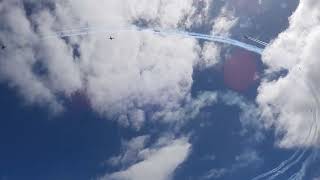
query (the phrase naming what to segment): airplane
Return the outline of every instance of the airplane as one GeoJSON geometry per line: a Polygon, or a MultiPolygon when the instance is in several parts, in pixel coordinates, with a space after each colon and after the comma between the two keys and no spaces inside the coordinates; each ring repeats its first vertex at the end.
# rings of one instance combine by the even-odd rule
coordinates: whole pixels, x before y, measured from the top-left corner
{"type": "Polygon", "coordinates": [[[1,49],[3,50],[7,48],[6,47],[5,45],[1,45],[1,49]]]}
{"type": "Polygon", "coordinates": [[[263,46],[267,46],[269,44],[258,39],[245,35],[244,34],[244,38],[248,40],[252,41],[259,44],[263,46]]]}
{"type": "Polygon", "coordinates": [[[109,39],[111,40],[116,39],[114,37],[110,36],[109,39]]]}

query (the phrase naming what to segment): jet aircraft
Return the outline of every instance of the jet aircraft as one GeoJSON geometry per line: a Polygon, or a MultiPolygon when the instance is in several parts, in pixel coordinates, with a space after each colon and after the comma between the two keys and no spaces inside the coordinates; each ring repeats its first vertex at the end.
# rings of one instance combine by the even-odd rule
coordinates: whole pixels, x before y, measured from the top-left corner
{"type": "Polygon", "coordinates": [[[267,46],[269,44],[258,39],[245,35],[244,34],[244,38],[248,40],[252,41],[259,44],[263,46],[267,46]]]}

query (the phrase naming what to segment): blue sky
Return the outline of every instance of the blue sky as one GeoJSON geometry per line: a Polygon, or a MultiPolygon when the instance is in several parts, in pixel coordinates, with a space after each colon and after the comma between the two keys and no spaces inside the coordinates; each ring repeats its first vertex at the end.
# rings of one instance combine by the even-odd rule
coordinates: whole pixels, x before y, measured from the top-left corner
{"type": "Polygon", "coordinates": [[[191,0],[161,1],[115,1],[102,2],[98,0],[73,2],[69,0],[40,2],[12,0],[0,2],[0,43],[7,45],[0,55],[0,105],[1,109],[0,128],[0,180],[96,180],[142,180],[146,179],[165,180],[185,180],[284,179],[319,180],[318,100],[318,52],[316,48],[320,41],[320,20],[314,17],[320,16],[320,3],[310,0],[272,0],[268,1],[248,0],[211,0],[195,1],[191,0]],[[261,55],[227,44],[216,43],[173,35],[158,34],[147,31],[129,31],[125,28],[133,25],[154,28],[183,30],[235,39],[265,49],[261,55]],[[245,34],[269,43],[266,48],[243,38],[245,34]],[[83,36],[71,36],[79,31],[89,33],[83,36]],[[114,36],[115,40],[109,40],[108,36],[114,36]],[[69,36],[60,38],[61,33],[69,36]]]}

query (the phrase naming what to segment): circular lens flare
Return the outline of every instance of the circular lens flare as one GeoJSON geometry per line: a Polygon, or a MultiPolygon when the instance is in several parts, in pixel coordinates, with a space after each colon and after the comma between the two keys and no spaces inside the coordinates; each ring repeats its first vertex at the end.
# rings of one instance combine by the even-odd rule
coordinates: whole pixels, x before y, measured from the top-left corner
{"type": "Polygon", "coordinates": [[[257,79],[257,64],[255,56],[249,52],[237,50],[227,59],[224,65],[224,82],[226,86],[234,90],[242,92],[247,90],[250,86],[254,84],[257,79]]]}

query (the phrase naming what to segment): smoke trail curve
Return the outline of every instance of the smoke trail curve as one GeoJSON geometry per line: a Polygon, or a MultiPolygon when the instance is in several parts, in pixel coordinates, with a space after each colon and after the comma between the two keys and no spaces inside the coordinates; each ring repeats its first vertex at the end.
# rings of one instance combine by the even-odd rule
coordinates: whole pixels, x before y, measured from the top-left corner
{"type": "Polygon", "coordinates": [[[73,29],[58,31],[56,31],[55,34],[44,35],[40,36],[44,39],[48,39],[56,37],[64,38],[65,37],[79,36],[86,35],[95,34],[112,33],[116,33],[128,31],[148,31],[156,34],[163,35],[173,35],[191,38],[199,39],[207,41],[218,42],[228,44],[245,49],[246,50],[259,54],[262,54],[263,50],[264,49],[248,44],[244,43],[240,41],[226,37],[214,35],[209,35],[198,33],[185,31],[175,30],[156,29],[148,28],[135,27],[119,28],[97,27],[88,27],[86,28],[73,29]]]}

